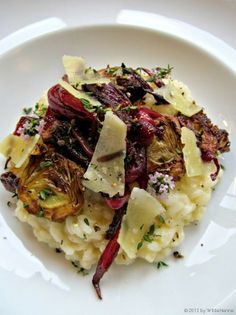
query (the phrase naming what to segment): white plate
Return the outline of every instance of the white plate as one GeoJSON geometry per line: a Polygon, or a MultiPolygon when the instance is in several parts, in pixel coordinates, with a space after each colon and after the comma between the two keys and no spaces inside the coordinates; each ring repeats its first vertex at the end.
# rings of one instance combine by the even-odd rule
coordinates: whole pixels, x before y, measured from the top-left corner
{"type": "Polygon", "coordinates": [[[234,309],[236,297],[235,275],[236,271],[236,256],[235,252],[236,238],[236,166],[235,133],[236,111],[235,107],[236,93],[236,68],[230,69],[224,62],[194,45],[162,32],[127,26],[98,26],[64,30],[33,40],[11,51],[0,58],[0,87],[1,93],[0,122],[0,135],[1,139],[13,129],[18,116],[23,107],[33,105],[45,89],[54,84],[63,73],[61,58],[63,54],[80,55],[86,58],[89,64],[95,67],[101,67],[107,64],[119,64],[123,62],[128,65],[149,67],[170,64],[174,66],[174,76],[188,84],[199,103],[205,107],[206,111],[216,124],[229,130],[232,144],[231,152],[225,155],[223,163],[226,169],[223,179],[217,187],[204,218],[199,225],[186,229],[186,238],[181,248],[186,257],[182,260],[168,259],[169,268],[159,270],[154,266],[140,261],[129,267],[113,266],[102,280],[103,301],[98,301],[91,285],[92,274],[86,277],[80,277],[69,263],[44,245],[37,242],[33,236],[29,227],[15,220],[12,211],[5,205],[10,196],[1,188],[0,193],[1,202],[0,225],[0,314],[9,315],[55,315],[69,314],[94,315],[143,315],[166,314],[179,315],[188,312],[199,312],[195,308],[209,309],[214,308],[234,309]]]}

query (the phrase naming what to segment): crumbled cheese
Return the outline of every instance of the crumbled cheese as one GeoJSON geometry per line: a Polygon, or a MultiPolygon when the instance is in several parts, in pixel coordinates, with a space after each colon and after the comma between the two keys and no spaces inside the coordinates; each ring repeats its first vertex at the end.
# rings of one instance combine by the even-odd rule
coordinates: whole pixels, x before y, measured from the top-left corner
{"type": "Polygon", "coordinates": [[[115,115],[111,110],[106,113],[102,129],[92,159],[86,172],[84,175],[85,180],[83,181],[83,185],[95,192],[100,192],[107,193],[111,197],[117,194],[123,195],[125,187],[125,178],[124,159],[126,155],[126,140],[127,127],[123,121],[115,115]],[[111,156],[114,155],[114,157],[107,160],[101,161],[104,156],[111,156]]]}

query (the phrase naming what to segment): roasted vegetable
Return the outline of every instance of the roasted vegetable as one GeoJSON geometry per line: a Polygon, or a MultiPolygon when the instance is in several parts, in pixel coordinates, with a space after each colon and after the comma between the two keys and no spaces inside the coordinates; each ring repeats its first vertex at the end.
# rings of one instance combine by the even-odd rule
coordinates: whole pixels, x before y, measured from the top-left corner
{"type": "Polygon", "coordinates": [[[97,294],[100,299],[102,299],[101,291],[100,286],[100,281],[102,278],[104,274],[109,268],[117,255],[119,250],[120,246],[117,241],[119,233],[119,228],[113,238],[109,241],[106,247],[101,256],[97,265],[96,271],[93,277],[92,282],[97,294]]]}
{"type": "Polygon", "coordinates": [[[31,156],[29,163],[25,169],[19,181],[18,196],[23,203],[25,208],[28,212],[53,221],[63,221],[68,216],[77,214],[83,205],[83,187],[81,183],[81,178],[84,172],[83,168],[77,165],[73,162],[54,152],[49,152],[43,156],[31,156]]]}
{"type": "Polygon", "coordinates": [[[173,176],[175,180],[183,176],[185,172],[183,164],[182,150],[182,146],[180,138],[180,127],[177,120],[175,118],[165,115],[167,116],[161,116],[156,122],[156,135],[147,150],[148,168],[148,172],[152,172],[156,170],[166,173],[173,176]]]}

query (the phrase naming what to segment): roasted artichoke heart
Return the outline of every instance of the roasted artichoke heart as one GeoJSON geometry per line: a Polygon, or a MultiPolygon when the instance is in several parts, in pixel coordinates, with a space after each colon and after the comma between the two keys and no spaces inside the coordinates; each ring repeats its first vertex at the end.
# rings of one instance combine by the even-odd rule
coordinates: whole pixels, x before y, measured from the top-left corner
{"type": "Polygon", "coordinates": [[[157,135],[153,140],[148,149],[148,159],[149,163],[157,165],[161,165],[164,163],[169,163],[173,161],[180,154],[182,150],[179,133],[180,133],[178,122],[170,119],[166,116],[165,118],[164,115],[157,124],[157,131],[158,129],[157,135]]]}
{"type": "Polygon", "coordinates": [[[171,117],[167,115],[161,117],[157,123],[157,132],[152,142],[149,146],[147,150],[147,164],[149,172],[153,172],[157,170],[160,172],[166,173],[172,176],[176,180],[177,180],[184,175],[185,171],[182,154],[182,145],[180,139],[180,135],[181,129],[178,121],[175,117],[171,117]]]}
{"type": "Polygon", "coordinates": [[[84,172],[84,169],[73,162],[54,152],[50,152],[42,156],[31,156],[29,163],[25,169],[20,179],[18,191],[18,197],[24,204],[25,209],[30,213],[54,221],[63,221],[68,216],[77,214],[83,205],[83,187],[81,183],[81,178],[84,172]]]}

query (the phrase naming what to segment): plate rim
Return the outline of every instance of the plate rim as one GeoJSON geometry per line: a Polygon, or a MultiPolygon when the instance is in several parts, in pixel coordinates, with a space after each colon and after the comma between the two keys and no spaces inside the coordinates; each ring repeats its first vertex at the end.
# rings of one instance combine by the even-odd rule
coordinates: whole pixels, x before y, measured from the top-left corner
{"type": "MultiPolygon", "coordinates": [[[[146,27],[138,25],[111,23],[98,24],[94,24],[77,26],[71,26],[48,32],[27,40],[19,44],[0,54],[0,67],[2,62],[4,62],[4,59],[17,52],[20,48],[24,49],[38,41],[42,40],[46,40],[51,37],[55,35],[57,36],[63,33],[68,33],[78,31],[80,32],[84,30],[87,31],[87,30],[98,29],[102,30],[112,28],[122,30],[127,30],[127,29],[135,31],[141,31],[156,34],[167,37],[173,40],[176,40],[195,49],[199,51],[207,56],[209,56],[217,62],[221,63],[229,71],[234,75],[236,80],[236,62],[234,66],[230,65],[223,59],[215,55],[211,50],[211,52],[196,42],[187,39],[168,31],[161,30],[154,28],[146,27]]],[[[235,62],[236,60],[236,50],[235,52],[235,62]]]]}

